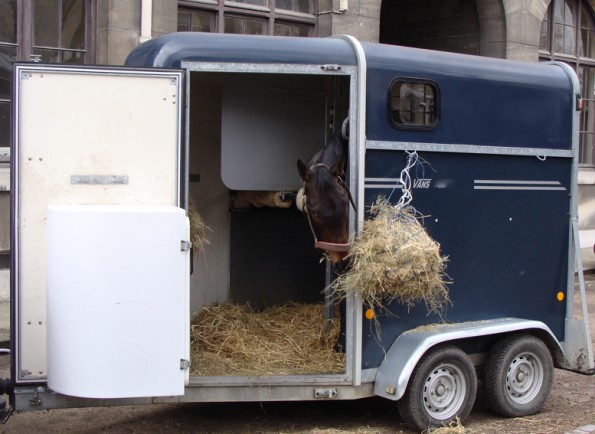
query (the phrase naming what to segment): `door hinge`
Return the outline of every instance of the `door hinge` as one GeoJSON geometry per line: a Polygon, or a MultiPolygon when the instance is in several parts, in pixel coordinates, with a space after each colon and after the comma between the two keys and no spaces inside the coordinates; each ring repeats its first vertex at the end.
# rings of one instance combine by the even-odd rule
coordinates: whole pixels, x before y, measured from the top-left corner
{"type": "Polygon", "coordinates": [[[184,240],[182,240],[180,245],[181,249],[182,252],[187,251],[189,251],[192,247],[192,242],[184,240]]]}
{"type": "Polygon", "coordinates": [[[189,360],[185,359],[180,359],[180,370],[187,370],[190,368],[191,364],[191,363],[189,360]]]}

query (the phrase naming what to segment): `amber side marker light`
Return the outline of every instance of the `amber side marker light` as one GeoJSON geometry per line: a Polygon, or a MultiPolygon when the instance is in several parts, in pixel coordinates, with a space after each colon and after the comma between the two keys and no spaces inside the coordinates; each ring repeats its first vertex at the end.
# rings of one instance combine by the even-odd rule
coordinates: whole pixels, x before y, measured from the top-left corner
{"type": "Polygon", "coordinates": [[[373,309],[370,309],[370,308],[365,311],[365,315],[366,319],[370,320],[374,318],[375,315],[373,309]]]}
{"type": "Polygon", "coordinates": [[[559,301],[563,301],[565,297],[564,293],[562,292],[558,292],[557,295],[557,300],[559,301]]]}

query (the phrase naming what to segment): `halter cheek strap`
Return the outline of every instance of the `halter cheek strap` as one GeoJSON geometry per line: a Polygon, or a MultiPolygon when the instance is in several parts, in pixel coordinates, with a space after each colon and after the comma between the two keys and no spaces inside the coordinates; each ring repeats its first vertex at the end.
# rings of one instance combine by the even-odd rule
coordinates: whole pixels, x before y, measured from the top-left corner
{"type": "MultiPolygon", "coordinates": [[[[307,198],[302,187],[298,192],[296,198],[296,205],[299,210],[305,214],[306,214],[309,225],[315,241],[314,246],[319,249],[337,252],[348,252],[351,248],[351,243],[337,243],[318,241],[317,236],[312,223],[310,213],[307,206],[307,198]]],[[[346,190],[350,201],[355,210],[355,205],[353,199],[349,190],[344,182],[339,176],[338,178],[340,183],[346,190]]]]}

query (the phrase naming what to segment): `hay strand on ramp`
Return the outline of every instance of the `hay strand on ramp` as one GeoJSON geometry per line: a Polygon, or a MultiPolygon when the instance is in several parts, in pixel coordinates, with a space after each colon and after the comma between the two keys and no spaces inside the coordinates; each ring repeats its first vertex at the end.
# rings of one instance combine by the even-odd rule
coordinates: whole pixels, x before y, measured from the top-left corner
{"type": "Polygon", "coordinates": [[[325,328],[324,304],[295,304],[268,308],[261,312],[256,312],[248,305],[222,304],[204,308],[193,321],[191,331],[192,375],[207,376],[227,376],[231,375],[252,376],[341,373],[345,369],[344,354],[333,352],[333,346],[339,334],[339,320],[333,320],[330,328],[325,328]]]}

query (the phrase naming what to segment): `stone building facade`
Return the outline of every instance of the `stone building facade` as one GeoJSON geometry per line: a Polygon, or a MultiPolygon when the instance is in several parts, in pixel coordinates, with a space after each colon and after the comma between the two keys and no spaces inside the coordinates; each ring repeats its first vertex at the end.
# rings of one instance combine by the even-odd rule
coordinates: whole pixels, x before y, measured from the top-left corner
{"type": "Polygon", "coordinates": [[[71,63],[121,65],[130,51],[147,39],[180,30],[266,34],[317,37],[323,37],[339,34],[350,34],[361,40],[410,46],[531,62],[551,60],[562,60],[572,65],[579,74],[585,106],[581,128],[581,167],[579,176],[580,228],[584,232],[595,228],[595,160],[593,151],[595,116],[595,0],[423,0],[218,0],[55,0],[51,2],[36,0],[0,0],[0,300],[7,296],[9,205],[10,184],[8,170],[10,155],[11,62],[31,60],[54,63],[71,63]]]}

